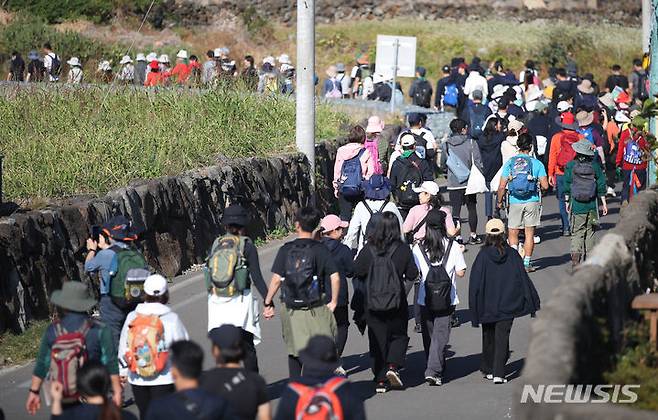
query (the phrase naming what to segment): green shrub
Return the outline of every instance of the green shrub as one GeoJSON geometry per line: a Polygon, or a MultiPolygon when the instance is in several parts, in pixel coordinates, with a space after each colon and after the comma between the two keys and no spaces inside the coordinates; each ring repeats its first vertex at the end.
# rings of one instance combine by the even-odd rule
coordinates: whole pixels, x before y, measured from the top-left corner
{"type": "MultiPolygon", "coordinates": [[[[108,94],[106,87],[83,89],[67,88],[17,92],[10,98],[0,96],[0,133],[0,153],[5,154],[4,189],[7,198],[13,200],[40,197],[59,197],[82,193],[101,194],[137,179],[148,179],[175,174],[202,166],[216,164],[218,154],[232,158],[270,155],[295,151],[295,102],[286,98],[272,98],[222,89],[204,93],[170,90],[152,92],[119,89],[108,94]]],[[[346,121],[346,117],[319,106],[317,116],[317,138],[336,137],[339,125],[346,121]]]]}

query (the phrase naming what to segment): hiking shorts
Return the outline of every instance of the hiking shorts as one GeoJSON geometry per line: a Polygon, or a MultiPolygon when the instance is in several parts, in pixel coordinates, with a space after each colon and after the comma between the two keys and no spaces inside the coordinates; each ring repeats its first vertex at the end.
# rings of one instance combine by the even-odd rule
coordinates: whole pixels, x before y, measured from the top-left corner
{"type": "Polygon", "coordinates": [[[541,206],[540,202],[527,202],[529,203],[511,204],[509,205],[508,220],[508,228],[513,229],[522,229],[528,227],[535,227],[540,225],[541,211],[541,206]]]}
{"type": "Polygon", "coordinates": [[[283,339],[286,345],[288,354],[296,357],[299,355],[299,351],[305,348],[310,338],[316,335],[324,335],[330,337],[335,341],[337,330],[336,321],[333,314],[330,309],[323,305],[310,309],[289,309],[282,305],[280,315],[281,319],[283,339]]]}

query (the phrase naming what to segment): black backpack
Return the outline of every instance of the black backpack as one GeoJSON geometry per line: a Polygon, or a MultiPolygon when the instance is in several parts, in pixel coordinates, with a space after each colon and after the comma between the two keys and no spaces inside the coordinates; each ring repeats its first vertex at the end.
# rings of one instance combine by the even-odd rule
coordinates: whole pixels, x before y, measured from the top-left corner
{"type": "Polygon", "coordinates": [[[372,311],[388,311],[397,309],[400,307],[403,294],[402,284],[392,260],[392,256],[397,249],[399,245],[392,247],[385,255],[377,255],[372,247],[368,247],[372,255],[372,260],[370,265],[366,282],[367,308],[372,311]]]}
{"type": "Polygon", "coordinates": [[[316,274],[315,258],[312,246],[311,244],[298,244],[293,242],[288,249],[285,264],[285,275],[282,290],[282,298],[287,307],[293,309],[305,308],[317,306],[322,300],[322,292],[320,283],[316,274]]]}
{"type": "Polygon", "coordinates": [[[634,71],[638,78],[637,86],[633,86],[635,97],[642,101],[646,100],[649,96],[647,90],[647,73],[641,73],[634,71]]]}
{"type": "Polygon", "coordinates": [[[419,200],[418,194],[413,191],[413,188],[419,186],[422,182],[421,170],[420,169],[419,164],[409,159],[400,159],[401,163],[403,164],[405,169],[401,178],[403,180],[396,190],[396,197],[399,205],[404,208],[410,208],[420,203],[419,200]]]}
{"type": "Polygon", "coordinates": [[[364,234],[367,239],[368,235],[375,227],[382,218],[382,214],[385,208],[389,202],[388,198],[379,209],[380,210],[374,211],[370,207],[364,199],[363,204],[370,214],[370,218],[365,228],[364,234]]]}
{"type": "Polygon", "coordinates": [[[55,77],[59,76],[61,71],[61,63],[59,57],[55,54],[54,53],[50,56],[52,60],[50,74],[51,75],[55,77]]]}
{"type": "Polygon", "coordinates": [[[429,108],[431,103],[432,91],[431,85],[428,81],[424,80],[416,85],[414,92],[413,101],[414,105],[420,106],[425,108],[429,108]]]}
{"type": "Polygon", "coordinates": [[[448,258],[452,245],[453,241],[450,240],[441,262],[441,265],[437,266],[432,265],[426,252],[421,246],[419,247],[424,258],[428,266],[428,272],[424,282],[425,286],[425,305],[427,309],[433,312],[447,312],[451,307],[451,299],[452,281],[445,268],[445,264],[448,258]]]}
{"type": "Polygon", "coordinates": [[[592,162],[586,162],[576,161],[576,162],[572,169],[572,177],[571,194],[574,199],[579,202],[589,202],[596,198],[596,177],[592,162]]]}

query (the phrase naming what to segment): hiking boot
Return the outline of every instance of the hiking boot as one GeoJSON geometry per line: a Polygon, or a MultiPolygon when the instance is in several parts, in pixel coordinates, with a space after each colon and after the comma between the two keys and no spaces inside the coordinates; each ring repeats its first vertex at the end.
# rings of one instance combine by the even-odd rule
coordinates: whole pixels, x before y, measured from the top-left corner
{"type": "Polygon", "coordinates": [[[390,366],[386,374],[389,383],[391,388],[400,389],[403,387],[403,383],[400,376],[399,372],[395,367],[391,366],[390,366]]]}
{"type": "Polygon", "coordinates": [[[616,193],[613,187],[608,187],[606,192],[606,196],[612,197],[616,197],[616,193]]]}
{"type": "Polygon", "coordinates": [[[414,332],[417,333],[422,333],[422,328],[420,324],[415,324],[414,328],[414,332]]]}
{"type": "Polygon", "coordinates": [[[387,382],[383,381],[381,381],[376,384],[375,391],[377,393],[385,393],[389,391],[390,387],[387,382]]]}
{"type": "Polygon", "coordinates": [[[468,243],[470,245],[477,245],[482,244],[483,240],[476,235],[476,236],[471,235],[468,243]]]}
{"type": "Polygon", "coordinates": [[[494,377],[493,379],[493,383],[496,384],[502,384],[507,383],[507,379],[499,377],[494,377]]]}
{"type": "Polygon", "coordinates": [[[460,326],[461,324],[461,323],[458,317],[454,312],[451,316],[450,323],[451,328],[456,328],[460,326]]]}
{"type": "Polygon", "coordinates": [[[529,265],[525,265],[525,269],[527,273],[531,273],[536,271],[537,269],[538,268],[531,263],[527,264],[529,265]]]}
{"type": "Polygon", "coordinates": [[[441,386],[442,384],[442,380],[441,376],[437,375],[433,375],[435,376],[426,376],[425,379],[426,383],[427,383],[431,386],[441,386]]]}

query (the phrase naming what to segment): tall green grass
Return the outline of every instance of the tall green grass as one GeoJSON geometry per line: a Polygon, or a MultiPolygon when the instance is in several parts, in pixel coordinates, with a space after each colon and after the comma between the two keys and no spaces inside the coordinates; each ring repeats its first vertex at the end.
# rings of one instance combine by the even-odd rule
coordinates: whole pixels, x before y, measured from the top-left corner
{"type": "MultiPolygon", "coordinates": [[[[76,194],[100,194],[124,185],[135,179],[147,179],[180,173],[186,170],[217,163],[219,154],[230,158],[273,155],[293,151],[295,134],[295,102],[284,98],[265,97],[232,90],[219,90],[202,93],[168,90],[153,92],[125,89],[106,94],[107,88],[39,90],[32,92],[20,90],[11,95],[0,95],[0,153],[4,154],[4,192],[6,197],[13,200],[70,196],[76,194]]],[[[317,138],[329,138],[337,135],[339,126],[348,120],[346,116],[320,106],[317,113],[317,138]]]]}

